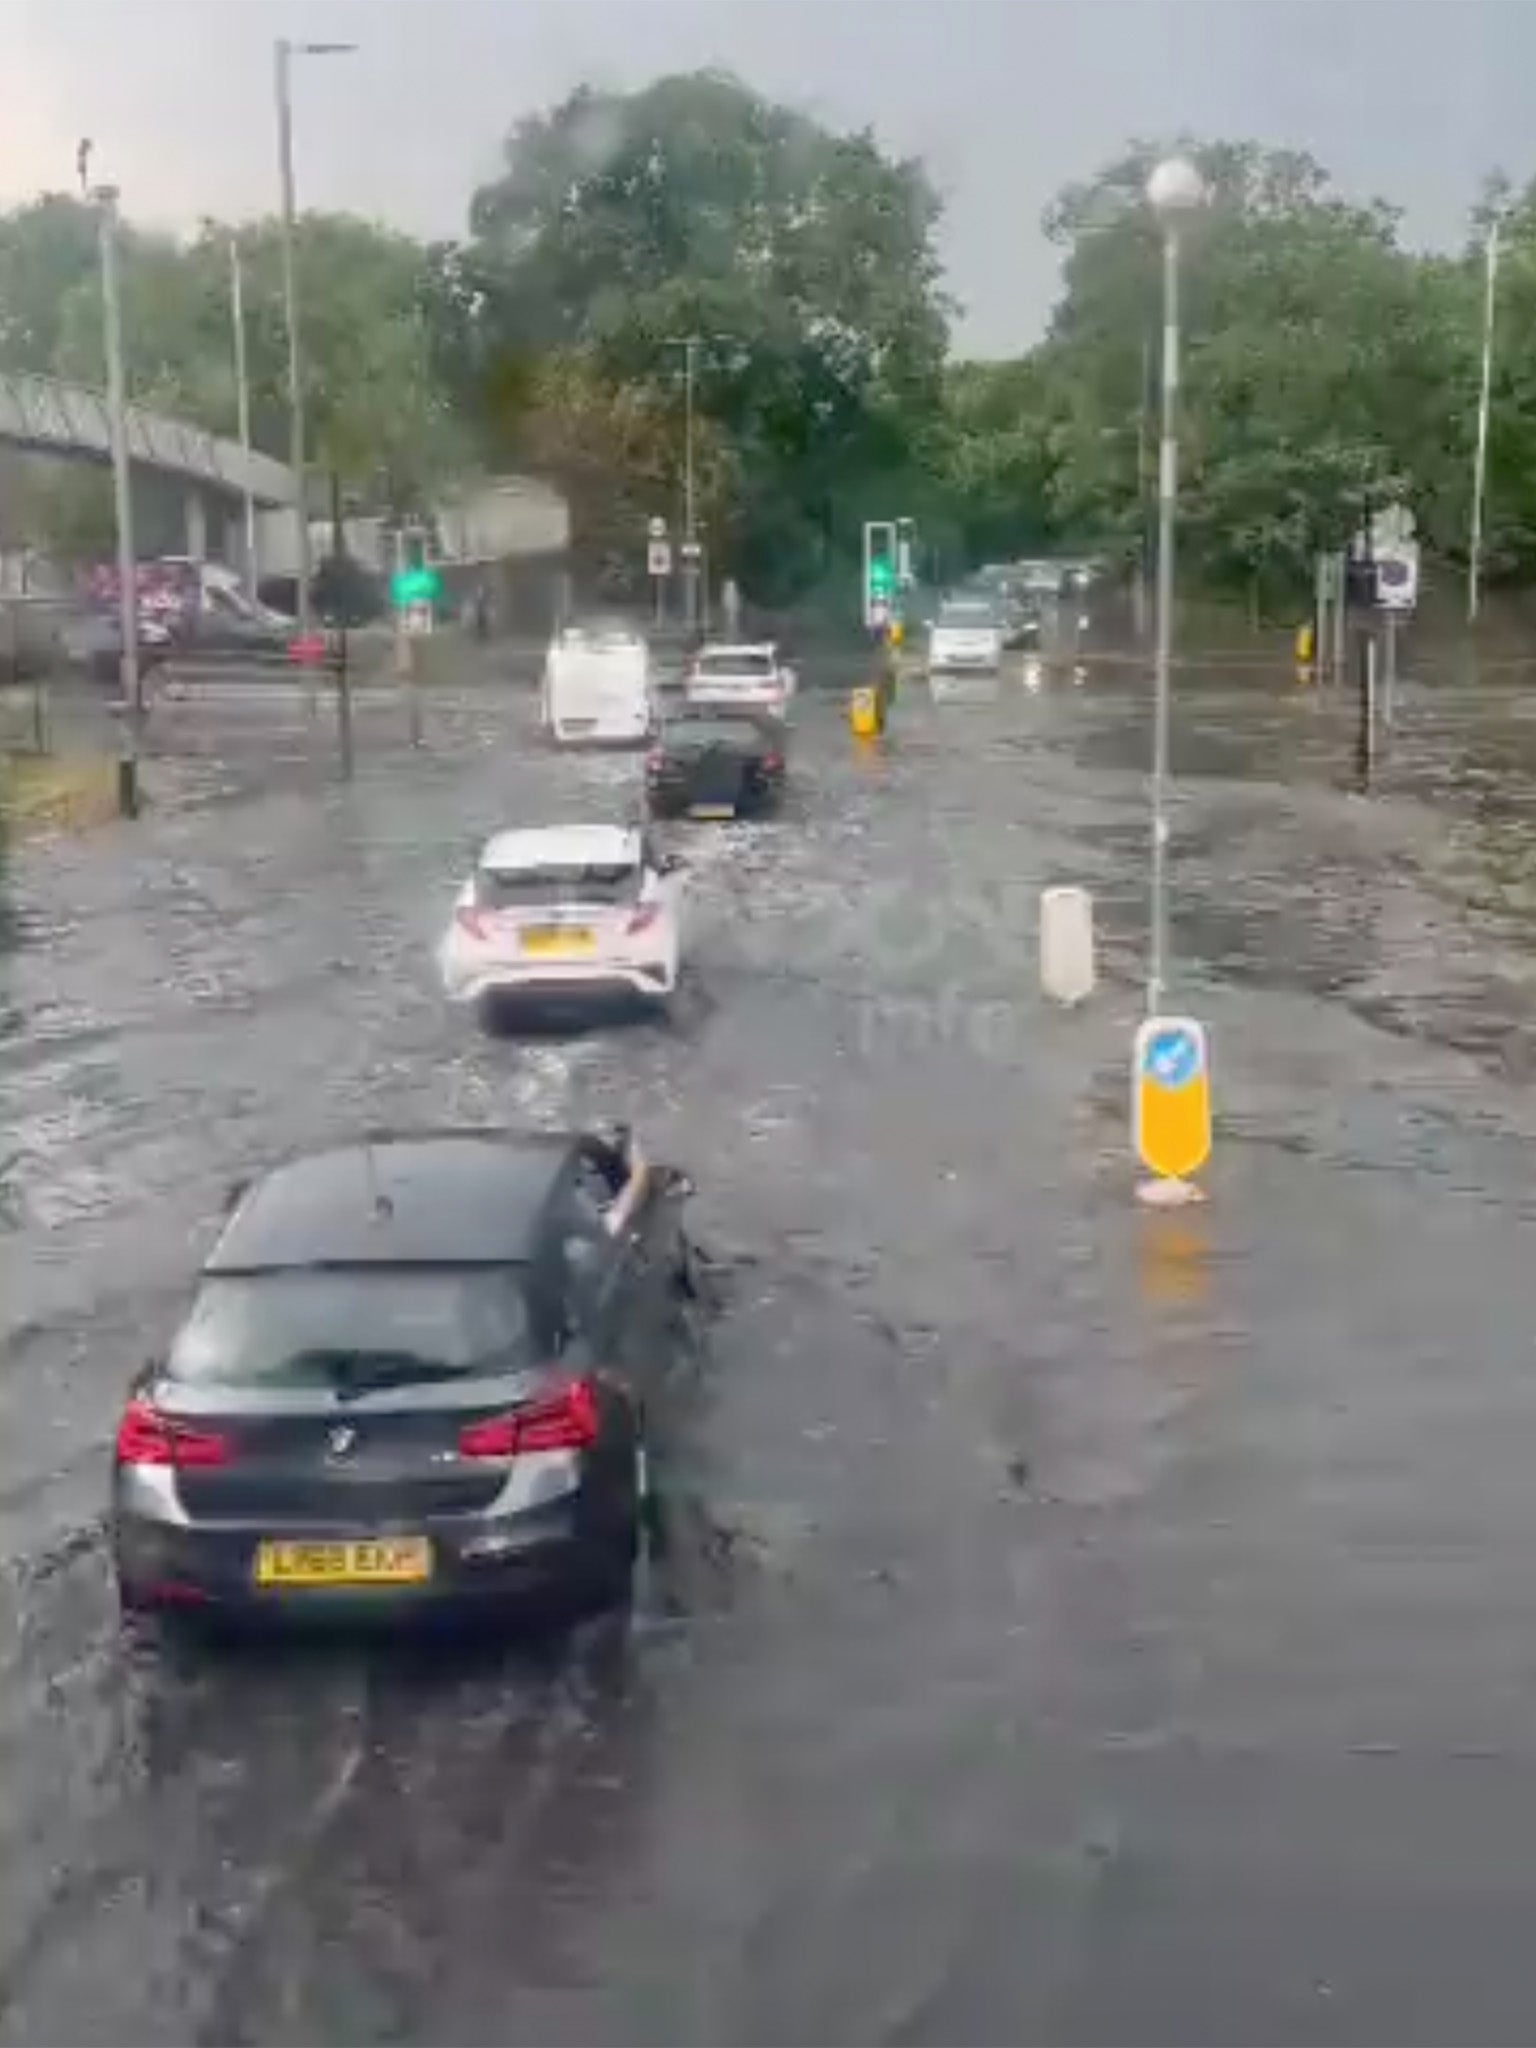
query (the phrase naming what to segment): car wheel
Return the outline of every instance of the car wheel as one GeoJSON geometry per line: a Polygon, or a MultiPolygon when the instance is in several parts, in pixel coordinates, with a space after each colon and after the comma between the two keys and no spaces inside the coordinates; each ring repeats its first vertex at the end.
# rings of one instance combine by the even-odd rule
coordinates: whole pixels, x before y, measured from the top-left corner
{"type": "Polygon", "coordinates": [[[475,1015],[478,1028],[486,1037],[497,1038],[507,1036],[508,1016],[506,1005],[496,995],[480,996],[475,1006],[475,1015]]]}
{"type": "Polygon", "coordinates": [[[649,1499],[649,1471],[643,1436],[637,1431],[634,1448],[634,1489],[626,1518],[610,1549],[597,1565],[591,1589],[591,1605],[598,1610],[627,1610],[633,1605],[636,1578],[649,1499]]]}

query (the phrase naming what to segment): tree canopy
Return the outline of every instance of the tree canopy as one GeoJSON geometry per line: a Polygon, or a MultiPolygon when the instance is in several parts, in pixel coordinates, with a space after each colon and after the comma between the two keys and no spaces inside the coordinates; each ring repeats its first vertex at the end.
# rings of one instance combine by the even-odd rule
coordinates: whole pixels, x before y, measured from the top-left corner
{"type": "MultiPolygon", "coordinates": [[[[1003,363],[953,360],[937,244],[940,203],[921,164],[887,154],[869,131],[842,133],[708,70],[617,93],[585,87],[509,131],[499,173],[470,198],[464,239],[431,245],[349,216],[305,215],[296,246],[313,459],[377,509],[411,509],[445,479],[473,468],[529,468],[567,491],[579,542],[594,558],[637,560],[647,518],[682,521],[687,350],[693,337],[696,504],[715,567],[768,600],[846,584],[866,517],[912,515],[951,565],[1068,545],[1130,557],[1144,544],[1156,455],[1161,246],[1143,192],[1162,145],[1143,141],[1057,197],[1043,225],[1062,255],[1062,294],[1041,340],[1003,363]]],[[[1393,207],[1344,195],[1310,155],[1246,142],[1184,142],[1206,176],[1210,200],[1183,235],[1182,511],[1186,570],[1218,587],[1288,595],[1373,502],[1405,495],[1431,545],[1452,557],[1464,548],[1481,345],[1483,227],[1496,210],[1505,224],[1488,496],[1489,568],[1510,577],[1536,575],[1536,193],[1492,181],[1463,251],[1430,255],[1407,248],[1393,207]]],[[[235,423],[228,228],[210,222],[188,242],[123,228],[124,317],[131,392],[141,402],[228,433],[235,423]]],[[[0,217],[0,366],[100,381],[102,343],[95,217],[76,199],[50,194],[0,217]]],[[[277,223],[241,225],[254,438],[274,455],[286,453],[286,347],[277,223]]]]}

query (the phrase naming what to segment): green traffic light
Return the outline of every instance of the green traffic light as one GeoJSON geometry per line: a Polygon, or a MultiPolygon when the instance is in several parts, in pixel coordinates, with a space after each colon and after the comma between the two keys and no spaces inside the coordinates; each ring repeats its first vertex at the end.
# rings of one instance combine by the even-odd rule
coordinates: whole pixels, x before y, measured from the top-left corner
{"type": "Polygon", "coordinates": [[[441,599],[443,587],[441,576],[428,564],[401,570],[391,579],[391,599],[397,607],[425,603],[437,603],[441,599]]]}

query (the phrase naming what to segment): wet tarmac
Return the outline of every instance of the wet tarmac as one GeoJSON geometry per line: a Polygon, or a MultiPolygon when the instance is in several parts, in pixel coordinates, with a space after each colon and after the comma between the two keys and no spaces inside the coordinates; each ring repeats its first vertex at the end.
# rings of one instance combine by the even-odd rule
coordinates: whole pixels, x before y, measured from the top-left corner
{"type": "Polygon", "coordinates": [[[430,954],[466,861],[492,824],[628,808],[638,785],[630,757],[553,757],[529,733],[526,698],[488,692],[447,698],[423,753],[364,754],[350,790],[317,779],[220,804],[189,770],[194,805],[16,860],[0,1023],[0,2043],[108,2043],[1358,2043],[1528,2040],[1536,1771],[1536,1391],[1521,1275],[1530,1254],[1536,749],[1517,693],[1404,691],[1368,797],[1351,791],[1351,707],[1264,682],[1190,684],[1177,723],[1175,990],[1212,1028],[1222,1126],[1205,1209],[1151,1216],[1132,1204],[1125,1092],[1145,929],[1145,691],[1121,672],[939,703],[904,689],[885,745],[856,751],[831,697],[803,701],[789,813],[767,825],[689,828],[696,970],[676,1020],[564,1040],[485,1040],[441,1003],[430,954]],[[232,1179],[286,1147],[361,1126],[623,1115],[693,1174],[714,1296],[688,1444],[666,1475],[668,1546],[646,1566],[635,1620],[471,1653],[381,1643],[157,1656],[120,1642],[101,1541],[106,1462],[122,1384],[166,1332],[232,1179]],[[1034,994],[1038,891],[1069,880],[1097,893],[1106,979],[1086,1013],[1049,1013],[1034,994]]]}

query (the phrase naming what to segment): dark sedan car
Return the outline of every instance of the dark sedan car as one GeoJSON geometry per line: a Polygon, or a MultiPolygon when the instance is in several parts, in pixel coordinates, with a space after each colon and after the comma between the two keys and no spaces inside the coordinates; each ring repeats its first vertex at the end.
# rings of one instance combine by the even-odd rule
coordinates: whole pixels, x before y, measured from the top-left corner
{"type": "Polygon", "coordinates": [[[648,1434],[660,1403],[689,1265],[681,1214],[687,1179],[644,1160],[628,1135],[520,1135],[476,1130],[381,1138],[300,1157],[269,1172],[240,1196],[204,1269],[193,1306],[165,1356],[148,1363],[133,1384],[117,1436],[111,1509],[115,1565],[124,1611],[347,1614],[479,1607],[542,1593],[605,1602],[627,1596],[645,1507],[648,1434]]]}
{"type": "Polygon", "coordinates": [[[786,766],[787,732],[783,722],[761,711],[712,708],[685,710],[664,725],[657,744],[646,757],[647,799],[652,816],[734,817],[773,809],[782,794],[786,766]]]}

